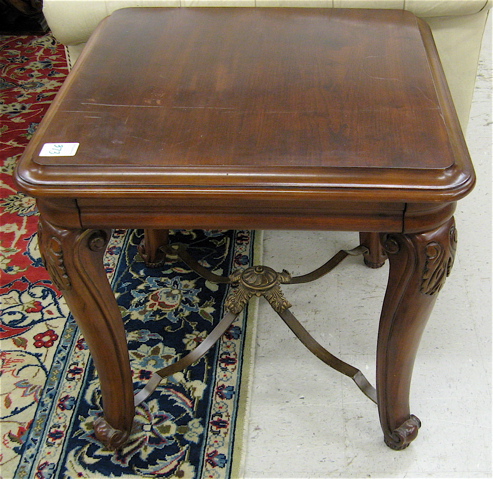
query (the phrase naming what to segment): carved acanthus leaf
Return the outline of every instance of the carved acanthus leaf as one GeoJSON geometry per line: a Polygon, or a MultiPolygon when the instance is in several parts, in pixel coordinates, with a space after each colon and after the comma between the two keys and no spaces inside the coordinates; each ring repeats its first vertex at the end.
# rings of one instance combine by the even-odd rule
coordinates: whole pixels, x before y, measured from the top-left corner
{"type": "Polygon", "coordinates": [[[268,302],[271,306],[277,313],[281,313],[292,306],[289,302],[285,297],[280,287],[277,284],[276,286],[264,292],[263,295],[268,302]]]}
{"type": "Polygon", "coordinates": [[[279,285],[287,282],[291,279],[291,275],[284,269],[280,274],[271,268],[259,265],[247,268],[246,270],[234,272],[230,277],[231,283],[238,284],[237,288],[229,295],[226,301],[226,309],[230,312],[237,314],[242,311],[246,304],[252,296],[264,296],[276,312],[280,313],[291,306],[284,296],[279,285]]]}
{"type": "Polygon", "coordinates": [[[429,295],[433,295],[439,292],[443,286],[447,277],[450,275],[454,261],[457,242],[457,235],[455,227],[453,225],[449,232],[449,244],[445,245],[434,241],[427,244],[425,248],[426,259],[422,279],[420,291],[425,294],[429,295]]]}
{"type": "Polygon", "coordinates": [[[244,308],[248,302],[250,298],[254,295],[254,292],[243,287],[243,285],[240,285],[230,293],[226,299],[225,306],[226,310],[234,314],[239,314],[244,308]]]}
{"type": "Polygon", "coordinates": [[[62,242],[58,237],[51,235],[47,238],[45,238],[45,233],[41,226],[38,230],[39,242],[45,242],[45,248],[39,248],[43,251],[42,258],[46,268],[48,271],[53,282],[59,290],[67,290],[71,288],[71,283],[64,262],[62,242]]]}

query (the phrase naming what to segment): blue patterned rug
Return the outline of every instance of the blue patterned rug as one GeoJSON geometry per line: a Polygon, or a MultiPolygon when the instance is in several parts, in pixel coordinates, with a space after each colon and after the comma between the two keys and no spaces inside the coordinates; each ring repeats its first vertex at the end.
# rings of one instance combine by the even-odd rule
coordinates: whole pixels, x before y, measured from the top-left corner
{"type": "MultiPolygon", "coordinates": [[[[2,445],[0,468],[2,478],[95,478],[110,477],[221,478],[238,477],[241,458],[244,419],[254,315],[246,309],[212,350],[189,368],[164,380],[152,396],[137,409],[134,432],[125,448],[116,452],[106,450],[94,437],[92,423],[102,413],[98,379],[85,342],[59,293],[49,280],[40,260],[35,229],[37,212],[33,201],[15,190],[10,177],[15,163],[46,108],[64,78],[63,49],[49,36],[37,38],[3,38],[2,53],[7,62],[2,64],[2,109],[7,113],[2,124],[2,196],[0,211],[2,218],[1,258],[2,276],[0,295],[2,316],[0,365],[2,410],[1,425],[2,445]]],[[[118,230],[113,234],[105,258],[105,265],[125,322],[135,389],[140,389],[153,372],[175,361],[196,347],[223,316],[228,286],[213,284],[199,277],[178,259],[169,261],[159,268],[147,268],[137,250],[143,231],[118,230]]],[[[190,253],[217,274],[224,275],[253,263],[255,233],[248,231],[179,231],[171,232],[171,242],[187,245],[190,253]]]]}

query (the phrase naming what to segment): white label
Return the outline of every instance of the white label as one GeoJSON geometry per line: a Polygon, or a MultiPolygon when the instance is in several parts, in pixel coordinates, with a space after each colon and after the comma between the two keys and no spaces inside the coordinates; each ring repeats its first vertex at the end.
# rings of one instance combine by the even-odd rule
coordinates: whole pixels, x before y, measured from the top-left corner
{"type": "Polygon", "coordinates": [[[39,156],[43,157],[64,156],[73,156],[76,154],[79,144],[80,143],[45,143],[42,148],[39,156]]]}

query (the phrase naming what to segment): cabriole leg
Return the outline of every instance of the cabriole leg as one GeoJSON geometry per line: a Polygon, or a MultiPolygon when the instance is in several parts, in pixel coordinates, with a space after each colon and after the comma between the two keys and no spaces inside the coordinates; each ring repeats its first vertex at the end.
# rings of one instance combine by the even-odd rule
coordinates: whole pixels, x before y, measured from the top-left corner
{"type": "Polygon", "coordinates": [[[133,391],[126,338],[122,318],[103,266],[103,257],[111,232],[107,230],[61,229],[40,218],[39,227],[39,244],[42,257],[54,283],[61,291],[88,345],[99,376],[104,408],[104,417],[97,419],[94,425],[96,435],[104,444],[113,449],[120,447],[126,442],[132,428],[134,414],[133,391]]]}
{"type": "Polygon", "coordinates": [[[421,336],[438,294],[452,268],[456,247],[456,232],[453,217],[435,230],[416,234],[394,234],[382,235],[382,242],[390,262],[389,279],[380,322],[377,352],[377,387],[379,414],[386,444],[393,449],[405,449],[417,435],[420,424],[419,419],[410,414],[409,399],[411,377],[415,358],[421,336]]]}

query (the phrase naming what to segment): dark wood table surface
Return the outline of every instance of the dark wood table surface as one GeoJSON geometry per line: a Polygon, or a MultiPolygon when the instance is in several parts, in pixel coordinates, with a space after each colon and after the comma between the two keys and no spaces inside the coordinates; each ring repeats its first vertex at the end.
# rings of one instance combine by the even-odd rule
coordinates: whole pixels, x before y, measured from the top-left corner
{"type": "Polygon", "coordinates": [[[101,263],[111,228],[145,228],[148,260],[152,262],[169,228],[226,228],[344,230],[361,232],[362,243],[370,249],[364,260],[374,267],[390,260],[390,277],[381,317],[377,349],[377,386],[379,413],[386,443],[397,450],[406,446],[416,437],[419,421],[409,413],[409,388],[414,359],[422,332],[439,291],[451,269],[456,246],[456,232],[453,217],[456,202],[470,192],[474,184],[474,173],[429,28],[409,12],[394,10],[259,8],[131,8],[117,11],[100,24],[59,93],[22,158],[15,176],[20,189],[37,198],[40,215],[40,249],[54,282],[60,287],[87,341],[100,376],[105,421],[96,433],[108,445],[117,447],[127,440],[134,414],[132,385],[125,335],[120,314],[101,263]]]}

